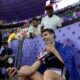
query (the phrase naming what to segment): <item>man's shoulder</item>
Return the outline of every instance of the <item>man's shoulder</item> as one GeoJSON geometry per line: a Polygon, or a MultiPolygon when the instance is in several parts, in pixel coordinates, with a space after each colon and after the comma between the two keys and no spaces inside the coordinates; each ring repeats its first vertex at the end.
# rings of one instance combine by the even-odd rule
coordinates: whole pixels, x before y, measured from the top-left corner
{"type": "Polygon", "coordinates": [[[68,46],[69,45],[65,45],[62,43],[57,43],[57,50],[59,51],[60,55],[64,56],[65,53],[65,57],[72,57],[73,55],[73,51],[72,47],[68,46]]]}
{"type": "Polygon", "coordinates": [[[33,25],[29,25],[31,26],[27,29],[34,28],[33,25]]]}
{"type": "Polygon", "coordinates": [[[3,49],[0,56],[3,56],[7,54],[7,49],[3,49]]]}
{"type": "Polygon", "coordinates": [[[32,25],[27,29],[30,30],[34,29],[34,27],[32,25]]]}
{"type": "Polygon", "coordinates": [[[11,55],[13,52],[14,51],[10,48],[8,48],[7,51],[8,55],[11,55]]]}
{"type": "Polygon", "coordinates": [[[42,20],[47,19],[49,17],[47,15],[43,17],[42,20]]]}
{"type": "Polygon", "coordinates": [[[65,49],[65,48],[67,49],[71,49],[73,48],[69,46],[59,42],[56,42],[56,45],[57,47],[65,49]]]}
{"type": "Polygon", "coordinates": [[[56,41],[55,40],[56,46],[61,46],[59,45],[64,46],[64,44],[56,41]]]}
{"type": "Polygon", "coordinates": [[[12,48],[8,48],[7,51],[8,52],[13,52],[12,48]]]}
{"type": "Polygon", "coordinates": [[[7,50],[12,50],[12,48],[8,48],[7,50]]]}
{"type": "Polygon", "coordinates": [[[53,15],[53,18],[61,19],[59,16],[55,15],[53,15]]]}

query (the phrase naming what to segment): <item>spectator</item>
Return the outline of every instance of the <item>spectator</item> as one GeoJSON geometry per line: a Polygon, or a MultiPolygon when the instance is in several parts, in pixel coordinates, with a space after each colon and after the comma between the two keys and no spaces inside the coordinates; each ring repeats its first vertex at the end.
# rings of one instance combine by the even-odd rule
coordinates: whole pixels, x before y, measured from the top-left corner
{"type": "Polygon", "coordinates": [[[23,29],[21,31],[23,35],[23,38],[28,38],[29,36],[29,26],[30,28],[29,22],[25,22],[23,25],[23,29]]]}
{"type": "Polygon", "coordinates": [[[64,80],[64,78],[65,77],[61,76],[63,70],[62,70],[64,65],[66,66],[69,72],[71,79],[72,80],[76,80],[75,77],[76,76],[71,76],[75,73],[71,73],[74,71],[72,69],[71,71],[72,63],[72,49],[70,47],[66,46],[63,45],[63,44],[56,42],[55,41],[55,35],[52,29],[46,29],[42,31],[42,36],[46,44],[46,47],[47,55],[52,55],[50,56],[52,57],[47,57],[47,63],[46,61],[46,57],[45,57],[46,55],[42,54],[35,63],[31,66],[27,66],[27,65],[20,68],[20,70],[18,70],[15,68],[8,68],[7,71],[11,77],[12,76],[13,76],[17,73],[22,79],[20,80],[24,80],[24,77],[30,78],[32,80],[55,80],[53,79],[58,80],[64,80]],[[43,76],[39,73],[41,72],[36,71],[38,70],[40,66],[43,61],[44,60],[47,66],[48,70],[47,69],[45,73],[44,71],[44,76],[42,77],[43,76]],[[65,65],[66,63],[68,66],[68,67],[65,65]]]}
{"type": "Polygon", "coordinates": [[[22,30],[21,28],[17,28],[16,39],[21,40],[25,39],[23,38],[28,38],[29,36],[29,29],[28,31],[29,27],[29,23],[25,22],[23,25],[23,26],[22,30]]]}
{"type": "Polygon", "coordinates": [[[55,15],[54,12],[52,5],[49,5],[45,7],[45,9],[47,13],[47,15],[46,16],[42,18],[41,25],[42,30],[44,27],[44,29],[48,28],[54,30],[57,28],[62,26],[62,22],[61,18],[55,15]]]}
{"type": "Polygon", "coordinates": [[[0,70],[1,68],[0,73],[0,80],[4,80],[5,79],[5,75],[6,74],[2,73],[2,68],[12,67],[14,64],[14,59],[12,55],[13,55],[13,52],[11,48],[8,48],[8,43],[7,42],[3,42],[2,45],[2,50],[0,54],[0,70]]]}
{"type": "Polygon", "coordinates": [[[14,40],[15,40],[16,34],[15,35],[14,31],[13,29],[10,33],[9,37],[8,38],[8,43],[9,43],[14,40]]]}
{"type": "Polygon", "coordinates": [[[19,40],[22,40],[21,29],[22,28],[17,28],[16,31],[16,37],[15,38],[19,40]]]}
{"type": "Polygon", "coordinates": [[[41,27],[38,23],[38,19],[37,18],[33,18],[31,24],[30,28],[29,26],[29,31],[30,37],[32,37],[40,34],[41,32],[41,27]]]}
{"type": "Polygon", "coordinates": [[[8,67],[13,66],[13,59],[12,58],[13,52],[11,48],[8,48],[8,43],[7,42],[3,42],[2,46],[3,44],[3,49],[0,55],[0,65],[1,63],[0,67],[8,67]]]}

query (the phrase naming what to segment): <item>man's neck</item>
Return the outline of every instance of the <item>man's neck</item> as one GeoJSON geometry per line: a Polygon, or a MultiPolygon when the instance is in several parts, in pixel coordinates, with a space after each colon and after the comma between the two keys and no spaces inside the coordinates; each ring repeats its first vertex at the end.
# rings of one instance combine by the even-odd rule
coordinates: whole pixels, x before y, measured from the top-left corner
{"type": "Polygon", "coordinates": [[[52,15],[48,15],[49,18],[53,17],[53,13],[52,15]]]}
{"type": "Polygon", "coordinates": [[[53,47],[55,47],[55,42],[52,42],[53,47]]]}
{"type": "Polygon", "coordinates": [[[35,26],[32,27],[36,28],[39,27],[37,26],[39,25],[35,26]]]}

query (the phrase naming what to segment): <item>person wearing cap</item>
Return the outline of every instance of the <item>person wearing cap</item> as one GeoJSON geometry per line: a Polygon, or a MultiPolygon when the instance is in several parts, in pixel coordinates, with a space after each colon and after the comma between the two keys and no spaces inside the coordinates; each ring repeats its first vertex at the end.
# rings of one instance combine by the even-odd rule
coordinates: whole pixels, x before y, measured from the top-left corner
{"type": "Polygon", "coordinates": [[[13,50],[12,49],[8,47],[8,42],[7,41],[3,41],[2,43],[3,49],[0,55],[0,65],[1,63],[0,67],[8,67],[13,66],[13,61],[10,57],[12,54],[13,56],[13,50]],[[10,60],[11,61],[9,61],[9,60],[10,60]],[[9,63],[10,62],[10,65],[9,63]]]}
{"type": "Polygon", "coordinates": [[[41,23],[42,29],[45,28],[43,29],[49,28],[55,31],[56,29],[62,26],[62,19],[58,16],[54,14],[54,10],[52,5],[50,4],[46,6],[45,9],[47,13],[47,15],[42,18],[41,23]]]}

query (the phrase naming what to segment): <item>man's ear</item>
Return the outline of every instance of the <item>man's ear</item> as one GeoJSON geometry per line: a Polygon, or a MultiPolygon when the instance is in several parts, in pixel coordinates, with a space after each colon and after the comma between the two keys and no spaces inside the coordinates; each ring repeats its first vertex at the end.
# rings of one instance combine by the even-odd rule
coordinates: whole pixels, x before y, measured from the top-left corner
{"type": "Polygon", "coordinates": [[[53,34],[51,34],[53,37],[55,40],[55,35],[53,34]]]}

